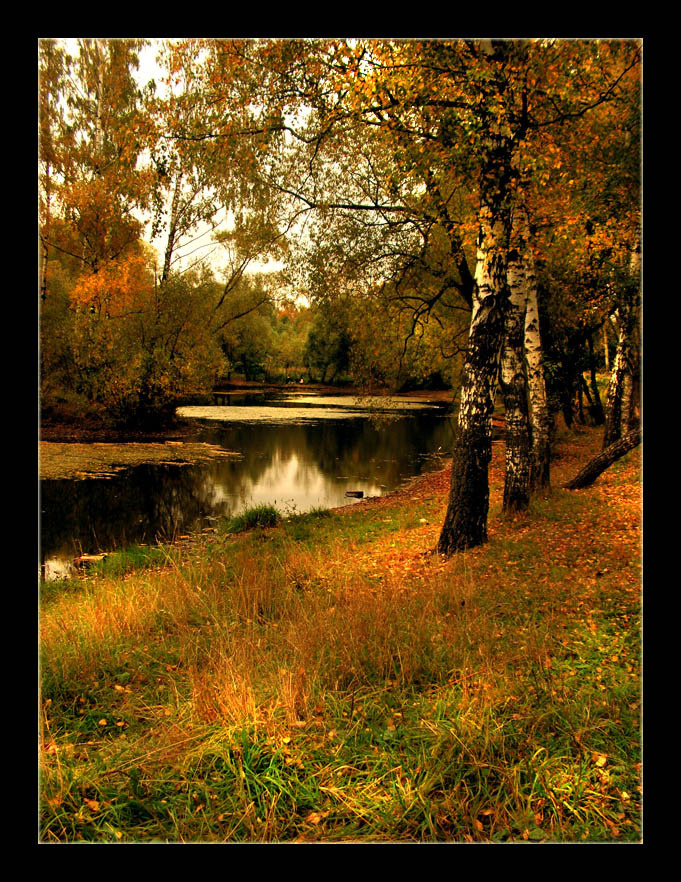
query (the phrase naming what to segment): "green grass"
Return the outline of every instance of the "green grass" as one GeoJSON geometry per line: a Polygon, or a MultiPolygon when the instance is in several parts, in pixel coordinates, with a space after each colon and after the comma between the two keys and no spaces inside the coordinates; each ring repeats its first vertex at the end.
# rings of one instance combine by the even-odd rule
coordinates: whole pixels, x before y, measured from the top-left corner
{"type": "Polygon", "coordinates": [[[103,577],[116,578],[133,571],[138,571],[148,568],[157,567],[166,563],[172,555],[172,550],[162,546],[154,546],[132,545],[109,554],[92,567],[93,572],[103,577]]]}
{"type": "Polygon", "coordinates": [[[239,533],[244,532],[258,528],[267,528],[276,526],[281,520],[282,516],[276,507],[268,504],[263,504],[249,508],[242,513],[229,519],[225,528],[227,533],[239,533]]]}
{"type": "MultiPolygon", "coordinates": [[[[636,530],[637,463],[631,458],[587,492],[554,491],[550,498],[536,501],[529,517],[491,518],[489,544],[446,561],[424,551],[434,546],[445,500],[419,493],[376,507],[353,507],[343,515],[315,512],[282,519],[275,528],[246,532],[207,534],[153,568],[143,554],[134,569],[94,573],[79,589],[49,590],[41,606],[41,840],[45,842],[619,842],[640,840],[640,552],[636,530]]],[[[585,460],[593,446],[585,435],[577,452],[585,460]]]]}

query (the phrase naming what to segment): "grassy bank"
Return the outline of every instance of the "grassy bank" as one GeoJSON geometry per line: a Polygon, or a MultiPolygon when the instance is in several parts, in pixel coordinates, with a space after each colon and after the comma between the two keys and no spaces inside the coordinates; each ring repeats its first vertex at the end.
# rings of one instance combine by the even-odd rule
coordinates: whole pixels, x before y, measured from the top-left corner
{"type": "MultiPolygon", "coordinates": [[[[45,591],[41,601],[40,839],[44,842],[373,842],[640,841],[640,470],[638,450],[617,463],[586,491],[555,490],[523,517],[502,519],[503,445],[494,445],[489,544],[446,561],[432,554],[446,505],[447,471],[417,482],[394,496],[332,513],[317,512],[241,533],[226,529],[116,568],[108,558],[108,569],[45,591]]],[[[598,449],[601,432],[584,431],[563,438],[552,476],[556,489],[598,449]]]]}

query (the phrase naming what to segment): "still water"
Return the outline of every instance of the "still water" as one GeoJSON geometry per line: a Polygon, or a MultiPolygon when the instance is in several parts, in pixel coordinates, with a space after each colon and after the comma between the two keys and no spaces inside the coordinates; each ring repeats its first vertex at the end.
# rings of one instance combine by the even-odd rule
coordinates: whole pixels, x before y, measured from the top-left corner
{"type": "Polygon", "coordinates": [[[47,578],[58,576],[76,554],[110,551],[129,544],[162,541],[213,525],[218,518],[233,516],[256,504],[271,503],[285,515],[355,503],[356,499],[345,496],[348,491],[362,492],[364,497],[385,495],[411,477],[438,466],[451,451],[453,437],[448,407],[430,405],[380,414],[358,406],[355,399],[291,398],[264,401],[243,396],[230,400],[227,407],[197,407],[193,440],[218,445],[240,454],[239,458],[219,459],[198,465],[144,465],[128,468],[109,479],[49,480],[41,481],[41,559],[47,578]],[[267,418],[270,406],[280,407],[279,418],[267,418]]]}

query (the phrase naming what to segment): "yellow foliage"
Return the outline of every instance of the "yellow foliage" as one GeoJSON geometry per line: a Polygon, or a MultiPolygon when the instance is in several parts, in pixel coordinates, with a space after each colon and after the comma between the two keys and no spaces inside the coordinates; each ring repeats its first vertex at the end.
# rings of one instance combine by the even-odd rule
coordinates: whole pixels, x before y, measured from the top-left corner
{"type": "Polygon", "coordinates": [[[71,301],[76,306],[104,311],[111,317],[123,314],[140,305],[149,295],[153,288],[153,281],[145,256],[140,254],[130,254],[118,260],[112,261],[94,273],[82,276],[77,282],[71,293],[71,301]]]}

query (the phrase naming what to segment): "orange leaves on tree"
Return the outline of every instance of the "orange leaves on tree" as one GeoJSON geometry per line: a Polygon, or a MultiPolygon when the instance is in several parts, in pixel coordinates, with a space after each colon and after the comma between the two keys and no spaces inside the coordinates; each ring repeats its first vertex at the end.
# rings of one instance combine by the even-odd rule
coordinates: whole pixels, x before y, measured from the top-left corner
{"type": "Polygon", "coordinates": [[[71,292],[72,303],[76,306],[98,312],[105,312],[109,317],[120,316],[136,308],[148,297],[153,287],[153,281],[146,258],[140,254],[130,254],[118,260],[112,261],[98,271],[80,278],[71,292]]]}

